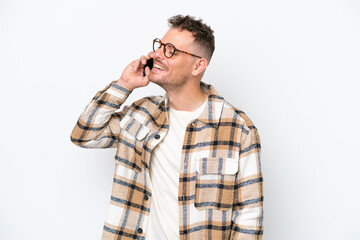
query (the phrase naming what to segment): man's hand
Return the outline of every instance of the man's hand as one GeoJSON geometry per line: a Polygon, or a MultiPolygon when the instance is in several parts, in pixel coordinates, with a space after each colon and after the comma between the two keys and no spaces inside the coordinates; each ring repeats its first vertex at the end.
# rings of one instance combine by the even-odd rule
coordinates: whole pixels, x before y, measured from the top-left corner
{"type": "Polygon", "coordinates": [[[145,72],[145,77],[143,77],[143,67],[146,63],[147,59],[149,59],[144,56],[141,56],[140,59],[132,61],[124,70],[121,76],[117,81],[116,83],[119,85],[131,90],[135,89],[135,88],[147,86],[149,83],[148,75],[150,74],[150,70],[149,67],[146,67],[145,72]]]}

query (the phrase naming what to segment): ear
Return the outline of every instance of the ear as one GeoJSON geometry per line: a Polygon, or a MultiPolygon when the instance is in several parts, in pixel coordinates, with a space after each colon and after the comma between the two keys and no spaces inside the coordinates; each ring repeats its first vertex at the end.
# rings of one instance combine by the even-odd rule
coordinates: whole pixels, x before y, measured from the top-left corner
{"type": "Polygon", "coordinates": [[[208,61],[204,58],[202,58],[194,62],[193,67],[192,74],[193,76],[197,76],[203,73],[205,70],[208,64],[208,61]]]}

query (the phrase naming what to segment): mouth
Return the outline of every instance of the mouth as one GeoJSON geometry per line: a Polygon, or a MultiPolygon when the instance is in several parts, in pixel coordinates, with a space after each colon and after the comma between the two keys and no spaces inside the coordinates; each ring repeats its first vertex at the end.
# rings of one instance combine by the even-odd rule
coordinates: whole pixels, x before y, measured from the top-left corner
{"type": "Polygon", "coordinates": [[[154,63],[153,68],[154,69],[163,70],[161,71],[166,71],[168,70],[164,67],[156,63],[154,63]]]}

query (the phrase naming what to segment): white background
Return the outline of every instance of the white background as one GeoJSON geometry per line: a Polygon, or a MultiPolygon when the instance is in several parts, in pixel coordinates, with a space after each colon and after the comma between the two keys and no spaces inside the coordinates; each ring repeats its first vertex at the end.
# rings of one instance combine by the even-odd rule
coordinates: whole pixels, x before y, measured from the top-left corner
{"type": "MultiPolygon", "coordinates": [[[[331,0],[215,1],[101,1],[69,0],[57,1],[35,0],[30,1],[2,0],[0,4],[0,120],[1,128],[0,149],[0,239],[69,240],[78,239],[95,240],[100,238],[110,198],[114,165],[115,150],[89,150],[78,148],[70,142],[70,134],[80,114],[95,93],[120,76],[123,69],[130,61],[151,51],[151,42],[156,37],[162,37],[168,29],[167,18],[180,13],[201,17],[215,30],[216,46],[214,57],[203,80],[211,84],[230,102],[247,113],[259,130],[262,142],[265,195],[265,240],[360,239],[359,225],[360,167],[358,150],[360,146],[359,110],[360,50],[360,2],[355,0],[331,0]]],[[[162,90],[154,85],[132,92],[128,103],[147,95],[162,94],[162,90]]]]}

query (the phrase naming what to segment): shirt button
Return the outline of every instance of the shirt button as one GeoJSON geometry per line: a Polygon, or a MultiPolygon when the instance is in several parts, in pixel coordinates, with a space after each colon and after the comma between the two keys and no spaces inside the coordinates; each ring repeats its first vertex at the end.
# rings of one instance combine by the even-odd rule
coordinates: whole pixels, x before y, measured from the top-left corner
{"type": "Polygon", "coordinates": [[[155,136],[155,139],[159,139],[160,137],[159,133],[158,135],[157,133],[155,136]]]}
{"type": "Polygon", "coordinates": [[[142,228],[138,228],[137,231],[137,232],[141,234],[143,232],[142,228]]]}
{"type": "Polygon", "coordinates": [[[145,202],[146,201],[148,200],[148,196],[146,194],[144,197],[145,202]]]}

